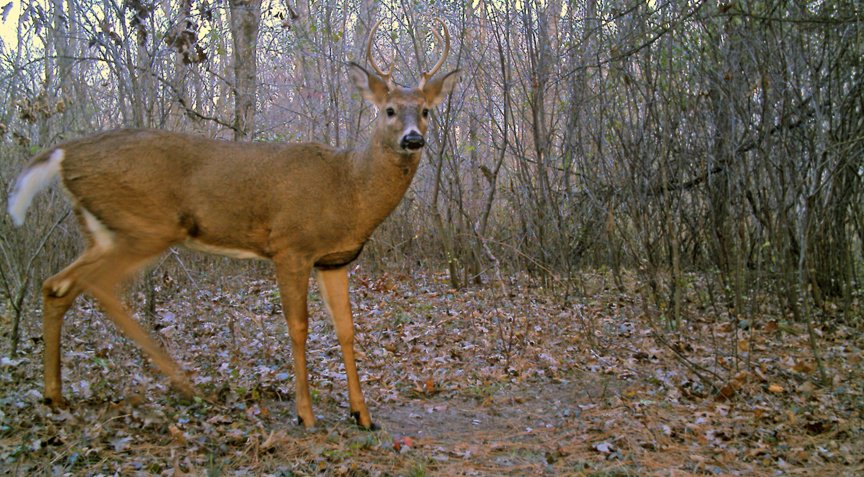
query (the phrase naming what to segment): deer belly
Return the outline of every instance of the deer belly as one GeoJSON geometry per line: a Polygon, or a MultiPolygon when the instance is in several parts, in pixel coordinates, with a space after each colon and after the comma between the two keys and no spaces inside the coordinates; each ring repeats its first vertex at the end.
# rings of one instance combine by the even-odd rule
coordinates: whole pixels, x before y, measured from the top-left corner
{"type": "Polygon", "coordinates": [[[265,257],[253,251],[241,249],[226,247],[210,244],[190,238],[188,238],[184,243],[185,247],[198,251],[240,259],[265,259],[265,257]]]}

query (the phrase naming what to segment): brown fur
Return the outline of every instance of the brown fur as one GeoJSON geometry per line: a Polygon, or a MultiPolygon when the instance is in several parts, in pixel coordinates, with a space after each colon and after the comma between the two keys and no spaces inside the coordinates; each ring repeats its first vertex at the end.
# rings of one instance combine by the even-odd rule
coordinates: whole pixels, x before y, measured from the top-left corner
{"type": "Polygon", "coordinates": [[[183,243],[188,239],[215,247],[250,251],[264,258],[273,258],[276,253],[290,253],[312,263],[329,254],[356,250],[398,203],[410,183],[411,175],[402,174],[401,163],[406,162],[415,170],[420,153],[406,157],[394,152],[388,153],[337,151],[320,144],[290,144],[234,143],[157,130],[118,130],[59,145],[65,154],[61,175],[62,183],[74,201],[95,216],[108,230],[123,235],[129,242],[151,242],[166,246],[183,243]],[[371,169],[377,173],[374,177],[365,176],[371,169]]]}

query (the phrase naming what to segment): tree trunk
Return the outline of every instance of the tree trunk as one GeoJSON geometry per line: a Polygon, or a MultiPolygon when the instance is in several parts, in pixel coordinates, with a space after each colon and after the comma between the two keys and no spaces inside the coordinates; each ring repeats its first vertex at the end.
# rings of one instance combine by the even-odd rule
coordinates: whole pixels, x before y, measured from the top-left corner
{"type": "Polygon", "coordinates": [[[234,88],[235,108],[234,131],[234,140],[244,139],[254,134],[257,78],[257,40],[261,17],[261,2],[254,0],[229,0],[231,30],[233,41],[233,68],[235,84],[234,88]]]}

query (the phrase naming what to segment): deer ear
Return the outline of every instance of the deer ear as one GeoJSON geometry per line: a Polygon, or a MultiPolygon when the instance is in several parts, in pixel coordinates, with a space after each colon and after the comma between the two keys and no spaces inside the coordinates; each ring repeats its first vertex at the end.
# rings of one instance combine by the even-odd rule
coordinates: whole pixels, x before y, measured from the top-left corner
{"type": "Polygon", "coordinates": [[[350,78],[364,99],[376,105],[380,105],[385,102],[389,89],[386,83],[377,76],[368,72],[362,67],[355,63],[350,62],[348,72],[350,78]]]}
{"type": "Polygon", "coordinates": [[[441,103],[453,90],[460,77],[460,70],[455,70],[441,77],[428,82],[422,86],[422,91],[429,106],[433,107],[441,103]]]}

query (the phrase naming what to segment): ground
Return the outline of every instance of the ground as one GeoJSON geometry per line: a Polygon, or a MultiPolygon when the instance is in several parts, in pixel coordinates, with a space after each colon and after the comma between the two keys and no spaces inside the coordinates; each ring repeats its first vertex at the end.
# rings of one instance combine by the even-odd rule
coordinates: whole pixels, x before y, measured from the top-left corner
{"type": "MultiPolygon", "coordinates": [[[[42,348],[38,308],[28,314],[21,353],[0,363],[0,472],[4,475],[405,475],[861,475],[864,471],[864,408],[861,324],[826,305],[813,332],[827,380],[822,382],[804,324],[791,322],[784,311],[765,306],[737,320],[694,295],[687,300],[681,329],[671,331],[642,302],[637,279],[616,288],[604,273],[584,274],[580,293],[564,299],[560,291],[534,287],[525,277],[459,290],[449,289],[443,276],[417,273],[370,276],[357,269],[352,274],[360,373],[372,417],[383,429],[373,432],[358,429],[348,415],[346,385],[338,346],[314,285],[310,293],[311,329],[308,358],[318,425],[310,432],[296,425],[289,341],[274,282],[265,273],[191,278],[179,284],[166,274],[156,280],[158,302],[155,316],[142,319],[189,373],[204,398],[184,402],[132,344],[118,335],[91,299],[81,299],[67,318],[63,339],[66,409],[52,409],[41,403],[42,348]]],[[[141,309],[141,285],[128,295],[133,309],[141,309]]],[[[0,349],[8,357],[8,335],[0,349]]]]}

